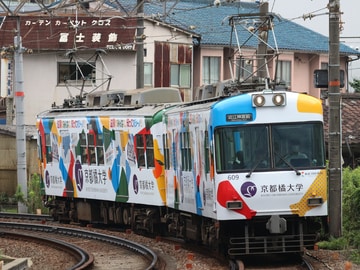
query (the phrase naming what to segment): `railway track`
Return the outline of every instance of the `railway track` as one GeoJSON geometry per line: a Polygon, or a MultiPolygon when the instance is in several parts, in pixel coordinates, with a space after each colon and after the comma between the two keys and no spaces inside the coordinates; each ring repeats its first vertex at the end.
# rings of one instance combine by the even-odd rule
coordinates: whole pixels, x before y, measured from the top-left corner
{"type": "Polygon", "coordinates": [[[272,254],[270,255],[266,255],[252,256],[244,259],[243,261],[239,260],[231,264],[230,267],[231,270],[280,270],[278,269],[285,270],[320,270],[314,266],[312,261],[305,253],[302,257],[300,254],[290,254],[286,255],[282,254],[272,254]]]}
{"type": "MultiPolygon", "coordinates": [[[[35,225],[30,229],[26,229],[26,231],[34,233],[39,233],[40,230],[45,230],[54,235],[56,234],[66,236],[73,239],[92,239],[103,238],[100,242],[111,246],[117,246],[111,242],[120,237],[108,236],[111,235],[120,235],[115,231],[101,230],[104,234],[91,232],[98,229],[92,228],[84,228],[80,229],[71,227],[70,230],[66,224],[65,227],[59,227],[57,222],[52,223],[52,218],[46,215],[13,214],[3,213],[0,212],[0,222],[2,220],[8,222],[10,220],[18,229],[20,222],[27,222],[24,226],[29,226],[29,223],[35,225]],[[46,222],[47,226],[38,225],[46,222]],[[79,237],[81,233],[83,236],[79,237]],[[94,236],[90,236],[91,233],[94,236]]],[[[174,248],[168,248],[174,250],[173,254],[163,250],[163,247],[159,248],[159,241],[175,246],[189,250],[185,252],[182,258],[185,258],[189,253],[197,258],[202,257],[204,258],[209,257],[209,253],[202,250],[186,244],[182,242],[172,242],[172,239],[161,238],[160,240],[156,241],[146,241],[145,245],[154,248],[157,252],[158,256],[157,261],[159,262],[151,264],[149,258],[147,267],[153,267],[153,269],[186,269],[186,259],[183,264],[179,263],[180,251],[175,251],[174,248]],[[172,261],[168,265],[164,262],[163,257],[164,253],[172,255],[166,257],[172,261]]],[[[292,266],[285,266],[285,263],[275,264],[270,263],[257,266],[246,261],[242,263],[246,266],[241,266],[241,262],[237,269],[254,269],[264,269],[265,265],[267,269],[291,269],[302,270],[306,269],[327,270],[332,269],[330,270],[341,269],[334,267],[334,265],[315,256],[313,256],[311,252],[305,252],[302,261],[298,258],[296,263],[293,263],[292,266]],[[274,268],[269,268],[271,264],[274,268]]],[[[203,268],[199,267],[199,263],[196,261],[197,267],[191,269],[229,269],[228,263],[221,263],[216,267],[214,263],[208,265],[213,267],[203,268]]],[[[111,254],[99,255],[94,251],[95,261],[103,260],[112,260],[111,254]]],[[[135,237],[135,235],[124,233],[126,234],[120,233],[121,237],[125,236],[125,237],[138,242],[140,237],[135,237]]],[[[136,253],[136,247],[129,247],[130,252],[133,248],[136,253]]],[[[286,262],[286,265],[291,265],[291,260],[286,262]]],[[[138,255],[141,257],[146,257],[150,255],[138,255]]],[[[0,223],[0,233],[3,229],[0,223]]],[[[94,270],[98,270],[103,269],[95,267],[94,270]]],[[[144,253],[140,250],[140,254],[144,253]]],[[[130,268],[134,270],[138,268],[130,268]]],[[[140,242],[144,243],[141,239],[140,242]]]]}
{"type": "Polygon", "coordinates": [[[55,248],[67,253],[70,256],[74,258],[77,262],[72,266],[68,269],[74,270],[83,269],[87,269],[91,267],[94,261],[94,257],[83,249],[77,246],[57,239],[47,238],[30,234],[10,232],[10,231],[0,231],[0,237],[4,238],[20,240],[22,241],[25,240],[31,242],[36,242],[41,244],[46,245],[52,248],[56,247],[55,248]]]}
{"type": "MultiPolygon", "coordinates": [[[[79,246],[68,242],[75,239],[85,239],[85,241],[96,241],[125,250],[129,252],[123,257],[127,257],[131,254],[137,257],[136,261],[142,265],[140,269],[154,269],[159,264],[157,254],[145,246],[128,240],[117,237],[90,231],[77,229],[27,223],[11,222],[0,222],[0,236],[4,237],[20,239],[20,238],[43,243],[45,242],[52,247],[55,247],[75,256],[77,263],[70,269],[90,269],[94,261],[94,257],[79,246]],[[62,236],[61,241],[57,236],[55,240],[54,235],[62,236]],[[51,235],[51,238],[46,236],[51,235]]],[[[102,269],[99,265],[97,269],[102,269]]]]}

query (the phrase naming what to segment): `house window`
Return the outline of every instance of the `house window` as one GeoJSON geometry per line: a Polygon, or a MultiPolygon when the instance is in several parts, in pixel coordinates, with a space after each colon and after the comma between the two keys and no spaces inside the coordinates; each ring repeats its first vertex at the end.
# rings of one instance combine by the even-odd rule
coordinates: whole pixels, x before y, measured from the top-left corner
{"type": "Polygon", "coordinates": [[[184,88],[190,88],[190,77],[191,69],[190,64],[171,64],[170,77],[171,75],[171,82],[170,82],[172,86],[176,86],[184,88]]]}
{"type": "Polygon", "coordinates": [[[152,76],[153,70],[152,63],[144,63],[144,85],[151,86],[152,86],[152,76]]]}
{"type": "Polygon", "coordinates": [[[85,84],[88,84],[95,83],[96,78],[95,67],[95,63],[84,63],[86,62],[80,63],[59,62],[58,65],[58,84],[62,84],[69,83],[77,85],[82,85],[84,80],[85,80],[85,84]]]}
{"type": "Polygon", "coordinates": [[[277,74],[276,80],[285,82],[285,83],[287,87],[291,87],[291,61],[278,61],[277,74]]]}
{"type": "Polygon", "coordinates": [[[220,57],[203,57],[203,83],[206,84],[210,84],[218,82],[220,79],[220,57]]]}

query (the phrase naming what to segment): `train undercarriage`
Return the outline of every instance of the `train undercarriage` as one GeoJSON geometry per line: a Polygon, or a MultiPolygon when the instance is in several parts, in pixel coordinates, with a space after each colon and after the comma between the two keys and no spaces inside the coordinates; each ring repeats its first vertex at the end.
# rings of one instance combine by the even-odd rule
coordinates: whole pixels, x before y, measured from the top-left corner
{"type": "Polygon", "coordinates": [[[312,249],[315,243],[319,239],[321,231],[325,231],[326,220],[319,218],[299,218],[295,216],[281,217],[277,216],[265,217],[257,217],[250,220],[219,221],[189,213],[187,213],[164,207],[158,207],[143,205],[103,201],[60,198],[53,198],[46,203],[53,218],[61,222],[76,222],[82,224],[106,224],[131,228],[134,232],[152,236],[160,235],[179,238],[205,246],[218,253],[232,259],[237,259],[243,256],[276,253],[302,253],[306,249],[312,249]]]}

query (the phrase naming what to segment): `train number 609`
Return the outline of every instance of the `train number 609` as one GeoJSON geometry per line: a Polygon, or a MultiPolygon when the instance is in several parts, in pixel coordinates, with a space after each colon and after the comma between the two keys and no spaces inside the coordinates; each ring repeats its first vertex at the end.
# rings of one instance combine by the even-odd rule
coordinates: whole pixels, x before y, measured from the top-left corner
{"type": "Polygon", "coordinates": [[[231,180],[229,181],[234,180],[239,180],[240,179],[239,175],[235,174],[232,174],[228,175],[228,180],[231,180]]]}

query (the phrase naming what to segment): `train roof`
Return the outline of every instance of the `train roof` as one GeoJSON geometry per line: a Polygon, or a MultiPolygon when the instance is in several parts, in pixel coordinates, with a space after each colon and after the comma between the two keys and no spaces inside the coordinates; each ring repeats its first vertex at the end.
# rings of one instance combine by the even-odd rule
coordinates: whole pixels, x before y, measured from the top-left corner
{"type": "Polygon", "coordinates": [[[75,117],[110,116],[117,116],[132,117],[152,116],[162,110],[168,109],[174,106],[176,104],[165,103],[160,104],[156,104],[139,106],[115,107],[95,107],[73,108],[69,108],[53,109],[42,113],[38,115],[38,118],[55,117],[59,117],[70,118],[75,117]]]}
{"type": "Polygon", "coordinates": [[[84,97],[77,97],[64,100],[64,104],[61,106],[54,106],[48,111],[39,114],[38,118],[47,117],[68,117],[81,116],[85,117],[92,116],[107,116],[111,115],[134,116],[149,116],[153,115],[161,110],[183,103],[179,90],[175,88],[165,87],[159,88],[146,88],[127,90],[116,90],[98,91],[88,94],[84,97]]]}
{"type": "Polygon", "coordinates": [[[159,87],[157,88],[145,88],[126,90],[99,91],[86,95],[86,106],[88,107],[101,106],[99,107],[110,106],[138,106],[146,104],[173,103],[178,103],[183,101],[180,94],[179,89],[168,87],[159,87]]]}

